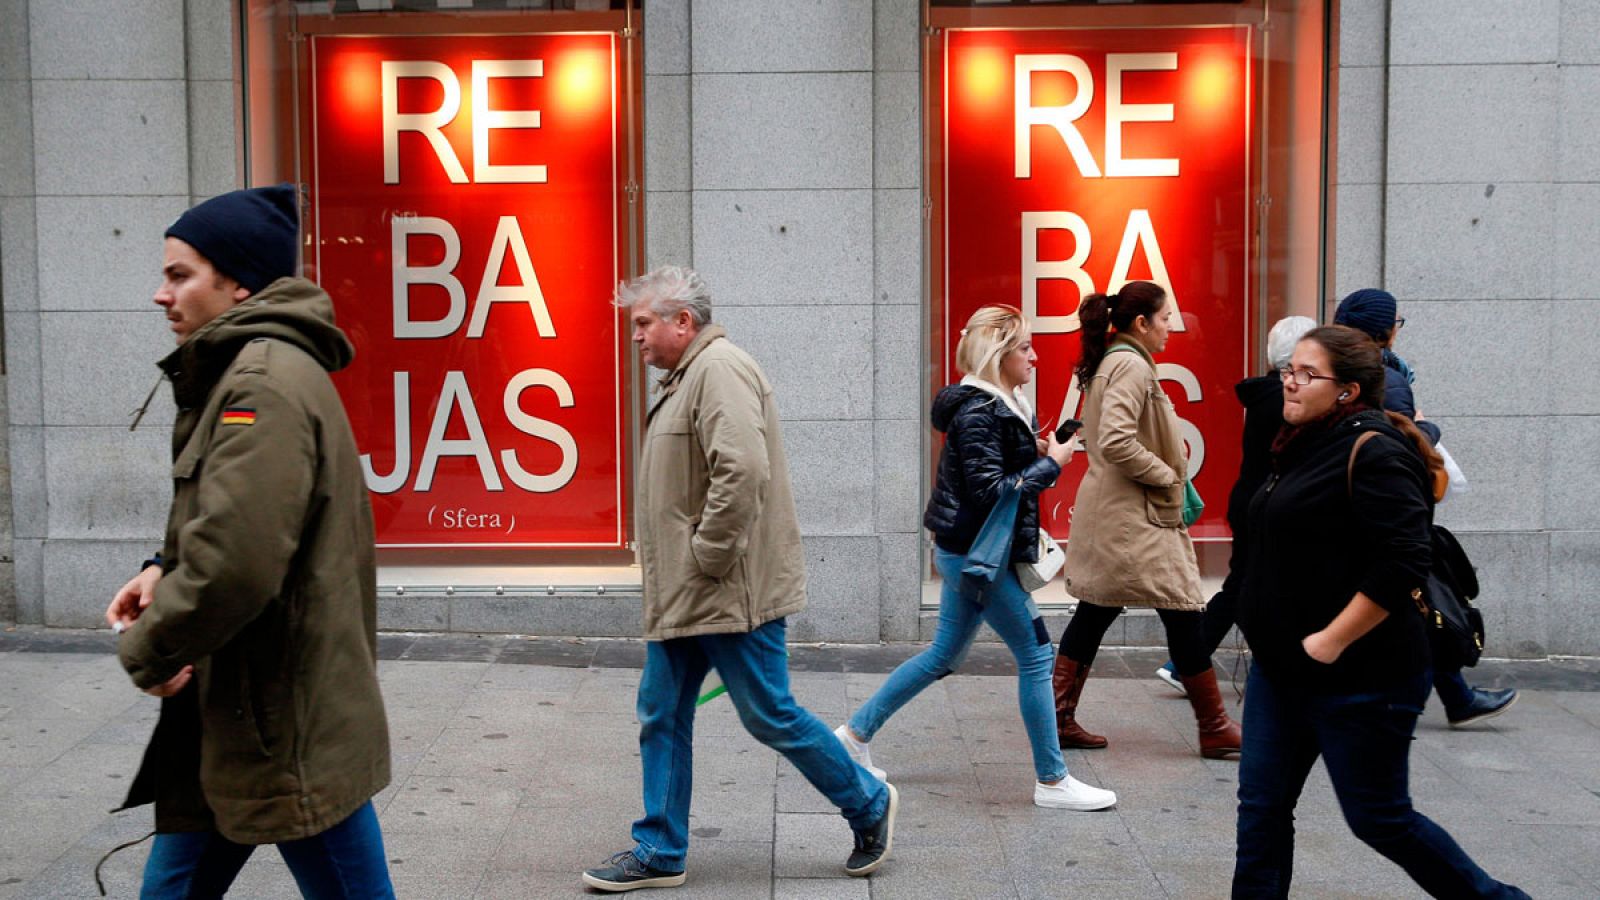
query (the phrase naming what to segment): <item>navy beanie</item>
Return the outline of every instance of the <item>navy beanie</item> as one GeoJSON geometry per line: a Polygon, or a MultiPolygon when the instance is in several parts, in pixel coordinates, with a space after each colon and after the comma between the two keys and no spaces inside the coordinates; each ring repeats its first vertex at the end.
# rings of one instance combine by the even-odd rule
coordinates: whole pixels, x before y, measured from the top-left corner
{"type": "Polygon", "coordinates": [[[1337,307],[1333,324],[1344,325],[1363,331],[1377,341],[1383,341],[1395,327],[1397,308],[1396,298],[1382,289],[1368,288],[1355,291],[1344,298],[1337,307]]]}
{"type": "Polygon", "coordinates": [[[293,184],[287,184],[233,191],[207,200],[183,213],[165,232],[165,236],[177,238],[189,244],[221,273],[235,280],[253,294],[280,278],[296,276],[298,233],[298,192],[293,184]]]}

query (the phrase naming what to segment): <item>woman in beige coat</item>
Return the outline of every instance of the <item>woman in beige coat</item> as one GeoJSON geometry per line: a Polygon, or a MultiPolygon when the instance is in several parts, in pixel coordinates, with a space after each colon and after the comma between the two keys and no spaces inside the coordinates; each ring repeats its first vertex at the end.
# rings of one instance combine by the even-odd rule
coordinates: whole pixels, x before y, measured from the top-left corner
{"type": "Polygon", "coordinates": [[[1076,496],[1065,566],[1067,590],[1080,602],[1061,641],[1053,676],[1058,732],[1063,748],[1101,748],[1108,740],[1083,729],[1074,718],[1082,690],[1105,631],[1126,605],[1154,608],[1163,622],[1172,658],[1197,718],[1201,753],[1208,758],[1223,758],[1240,752],[1240,730],[1226,715],[1202,632],[1203,597],[1194,549],[1182,518],[1187,463],[1178,420],[1170,401],[1158,383],[1154,355],[1166,348],[1173,308],[1162,288],[1149,282],[1131,282],[1113,295],[1091,294],[1080,304],[1082,354],[1075,373],[1084,396],[1082,437],[1090,465],[1076,496]]]}

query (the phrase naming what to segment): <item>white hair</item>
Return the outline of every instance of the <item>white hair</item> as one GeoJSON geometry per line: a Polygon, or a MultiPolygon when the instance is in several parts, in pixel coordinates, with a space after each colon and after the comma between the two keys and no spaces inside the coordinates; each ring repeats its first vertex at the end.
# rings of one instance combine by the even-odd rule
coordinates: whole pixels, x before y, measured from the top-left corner
{"type": "Polygon", "coordinates": [[[1283,368],[1289,364],[1295,346],[1301,338],[1317,324],[1313,319],[1305,316],[1290,316],[1282,319],[1273,325],[1269,332],[1267,340],[1267,356],[1269,365],[1275,370],[1283,368]]]}
{"type": "Polygon", "coordinates": [[[703,327],[711,322],[712,315],[710,294],[699,274],[690,268],[669,265],[660,267],[618,286],[613,303],[620,308],[628,309],[641,302],[647,302],[650,310],[662,319],[669,318],[685,308],[689,311],[697,327],[703,327]]]}

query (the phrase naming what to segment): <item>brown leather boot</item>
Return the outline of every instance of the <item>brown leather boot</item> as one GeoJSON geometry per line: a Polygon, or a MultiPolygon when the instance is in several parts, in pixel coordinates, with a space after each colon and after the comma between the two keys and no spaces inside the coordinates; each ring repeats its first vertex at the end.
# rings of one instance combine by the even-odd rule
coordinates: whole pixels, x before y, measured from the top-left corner
{"type": "Polygon", "coordinates": [[[1053,683],[1059,743],[1063,749],[1095,749],[1107,747],[1108,742],[1105,737],[1087,732],[1075,721],[1075,712],[1090,668],[1064,656],[1057,656],[1053,674],[1053,683]]]}
{"type": "Polygon", "coordinates": [[[1221,696],[1214,669],[1208,669],[1201,674],[1180,677],[1187,691],[1189,701],[1193,709],[1198,728],[1198,738],[1202,756],[1209,759],[1223,759],[1237,756],[1241,752],[1242,738],[1240,727],[1227,715],[1221,696]]]}

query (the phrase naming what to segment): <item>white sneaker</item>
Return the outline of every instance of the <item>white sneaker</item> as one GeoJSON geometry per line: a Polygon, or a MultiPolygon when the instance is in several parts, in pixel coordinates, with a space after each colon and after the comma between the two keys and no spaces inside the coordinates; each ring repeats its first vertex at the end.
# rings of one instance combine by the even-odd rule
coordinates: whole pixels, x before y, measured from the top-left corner
{"type": "Polygon", "coordinates": [[[841,725],[833,732],[854,761],[867,770],[872,776],[881,781],[886,781],[886,771],[876,767],[871,763],[870,748],[868,743],[858,741],[849,731],[848,725],[841,725]]]}
{"type": "Polygon", "coordinates": [[[1102,810],[1115,805],[1118,799],[1113,791],[1097,788],[1080,782],[1068,775],[1059,783],[1051,785],[1036,782],[1034,802],[1038,807],[1086,811],[1102,810]]]}
{"type": "Polygon", "coordinates": [[[1177,691],[1180,695],[1187,696],[1187,690],[1185,686],[1173,670],[1164,666],[1156,670],[1156,676],[1165,683],[1177,691]]]}

